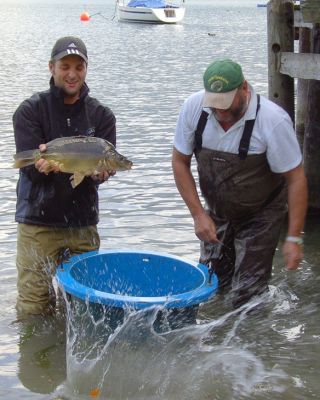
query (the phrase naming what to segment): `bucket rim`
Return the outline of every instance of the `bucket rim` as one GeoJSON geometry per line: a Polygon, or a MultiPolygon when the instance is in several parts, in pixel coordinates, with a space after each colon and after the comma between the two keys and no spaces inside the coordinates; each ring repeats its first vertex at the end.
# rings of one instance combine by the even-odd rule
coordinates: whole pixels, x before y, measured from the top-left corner
{"type": "Polygon", "coordinates": [[[59,287],[67,293],[83,301],[91,303],[96,303],[112,307],[121,308],[143,309],[154,306],[162,306],[166,308],[181,308],[190,307],[209,300],[215,293],[218,287],[218,279],[214,273],[209,283],[209,271],[205,265],[198,262],[194,262],[182,257],[163,252],[149,251],[143,251],[127,249],[121,249],[119,250],[97,250],[73,256],[68,260],[60,264],[57,269],[56,278],[59,287]],[[184,263],[197,270],[202,275],[202,283],[192,290],[173,295],[159,296],[135,296],[105,292],[86,286],[72,277],[71,271],[74,266],[81,261],[101,255],[107,255],[109,254],[132,254],[139,255],[143,257],[152,256],[167,258],[184,263]]]}

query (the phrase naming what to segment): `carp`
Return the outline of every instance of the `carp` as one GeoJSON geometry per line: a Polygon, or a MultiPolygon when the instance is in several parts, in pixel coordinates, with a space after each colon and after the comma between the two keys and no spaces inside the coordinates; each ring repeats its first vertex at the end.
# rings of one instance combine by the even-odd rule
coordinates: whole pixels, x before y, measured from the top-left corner
{"type": "Polygon", "coordinates": [[[49,170],[58,166],[60,172],[73,174],[70,178],[71,184],[73,188],[79,185],[85,177],[107,171],[122,171],[131,169],[133,163],[124,156],[120,154],[110,142],[101,138],[85,136],[72,136],[70,137],[62,137],[51,141],[46,144],[46,151],[42,152],[38,149],[23,151],[14,155],[14,162],[13,167],[18,168],[22,168],[34,164],[41,158],[45,159],[49,164],[49,170]]]}

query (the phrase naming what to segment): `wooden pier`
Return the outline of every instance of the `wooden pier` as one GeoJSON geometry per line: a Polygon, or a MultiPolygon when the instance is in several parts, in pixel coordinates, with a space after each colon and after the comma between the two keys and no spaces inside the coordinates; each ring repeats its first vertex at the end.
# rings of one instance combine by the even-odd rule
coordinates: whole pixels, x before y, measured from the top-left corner
{"type": "Polygon", "coordinates": [[[292,0],[269,0],[267,7],[268,29],[268,69],[269,99],[278,104],[286,110],[293,120],[300,145],[303,152],[304,165],[308,182],[309,201],[308,206],[308,214],[320,214],[320,0],[310,0],[300,1],[300,6],[295,6],[292,0]]]}

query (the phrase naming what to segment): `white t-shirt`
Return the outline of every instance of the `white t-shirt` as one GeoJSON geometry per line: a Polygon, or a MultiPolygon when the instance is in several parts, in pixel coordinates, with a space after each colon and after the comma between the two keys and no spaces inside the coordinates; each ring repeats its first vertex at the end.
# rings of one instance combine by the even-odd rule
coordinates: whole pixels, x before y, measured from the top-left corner
{"type": "MultiPolygon", "coordinates": [[[[265,97],[260,96],[260,108],[254,126],[250,143],[248,154],[257,154],[266,153],[268,162],[272,171],[276,173],[284,173],[298,166],[302,161],[302,155],[290,117],[283,109],[265,97]]],[[[209,113],[202,139],[202,146],[205,148],[237,154],[245,123],[246,120],[255,118],[257,105],[257,97],[253,88],[250,85],[251,95],[251,99],[247,110],[244,116],[226,132],[216,119],[211,109],[207,108],[204,110],[209,113]]],[[[186,99],[181,109],[178,120],[174,140],[174,147],[180,152],[186,155],[192,155],[194,148],[194,140],[195,132],[203,107],[204,89],[193,94],[186,99]]]]}

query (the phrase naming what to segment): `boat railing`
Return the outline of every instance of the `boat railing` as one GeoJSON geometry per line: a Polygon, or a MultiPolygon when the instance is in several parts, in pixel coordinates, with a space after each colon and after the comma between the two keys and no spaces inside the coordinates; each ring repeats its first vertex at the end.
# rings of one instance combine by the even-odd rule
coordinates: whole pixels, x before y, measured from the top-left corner
{"type": "Polygon", "coordinates": [[[184,7],[185,3],[185,0],[181,0],[179,1],[166,1],[166,8],[180,8],[184,7]]]}
{"type": "MultiPolygon", "coordinates": [[[[169,1],[165,1],[165,6],[162,8],[169,8],[167,9],[177,8],[181,8],[185,6],[185,0],[173,0],[169,1]]],[[[119,6],[128,6],[128,3],[131,1],[129,0],[116,0],[116,4],[119,6]]]]}

